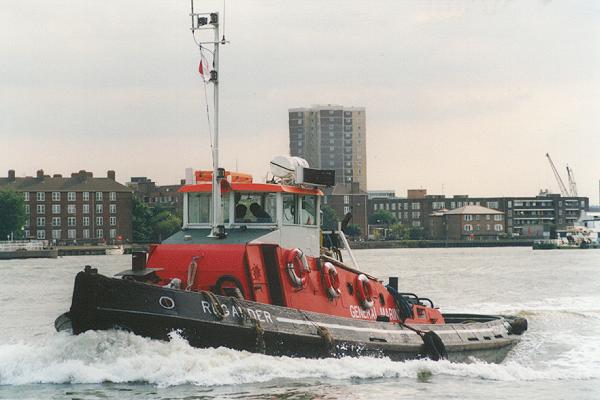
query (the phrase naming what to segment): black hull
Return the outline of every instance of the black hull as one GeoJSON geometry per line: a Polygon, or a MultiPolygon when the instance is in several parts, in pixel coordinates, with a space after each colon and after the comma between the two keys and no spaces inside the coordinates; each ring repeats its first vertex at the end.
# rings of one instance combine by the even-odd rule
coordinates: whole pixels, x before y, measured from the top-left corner
{"type": "MultiPolygon", "coordinates": [[[[181,291],[120,279],[110,278],[91,272],[81,272],[76,277],[72,303],[68,318],[61,316],[56,320],[57,329],[71,329],[75,335],[88,330],[122,329],[153,339],[168,340],[171,332],[176,331],[194,347],[225,347],[268,354],[307,357],[311,358],[349,356],[385,356],[395,360],[402,360],[428,357],[431,351],[416,332],[396,324],[338,317],[203,293],[181,291]],[[216,312],[220,306],[222,313],[216,312]]],[[[421,331],[432,330],[442,339],[450,361],[463,362],[475,358],[489,362],[501,362],[519,340],[517,324],[503,317],[449,314],[445,318],[452,322],[442,325],[415,325],[421,331]]],[[[521,326],[527,323],[521,319],[521,326]]]]}

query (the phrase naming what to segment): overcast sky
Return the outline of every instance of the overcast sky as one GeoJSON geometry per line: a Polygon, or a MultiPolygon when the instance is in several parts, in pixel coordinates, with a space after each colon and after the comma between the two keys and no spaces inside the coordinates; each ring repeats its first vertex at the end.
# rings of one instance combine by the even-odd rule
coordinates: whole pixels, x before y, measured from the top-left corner
{"type": "MultiPolygon", "coordinates": [[[[368,189],[394,189],[401,196],[410,188],[426,188],[430,194],[511,195],[536,195],[540,188],[558,189],[544,153],[549,152],[566,180],[565,164],[575,171],[579,192],[598,204],[598,181],[600,177],[600,3],[596,1],[315,1],[227,1],[225,33],[230,42],[221,52],[221,164],[228,169],[236,166],[262,180],[272,156],[288,152],[287,108],[318,104],[337,104],[367,107],[368,189]]],[[[34,175],[39,167],[51,174],[87,169],[100,176],[115,168],[119,182],[128,181],[131,176],[147,176],[161,184],[172,184],[183,178],[185,167],[211,168],[203,85],[197,71],[199,56],[189,29],[189,0],[98,1],[0,1],[0,176],[15,168],[17,176],[34,175]]],[[[210,12],[222,8],[223,1],[198,1],[196,7],[210,12]]]]}

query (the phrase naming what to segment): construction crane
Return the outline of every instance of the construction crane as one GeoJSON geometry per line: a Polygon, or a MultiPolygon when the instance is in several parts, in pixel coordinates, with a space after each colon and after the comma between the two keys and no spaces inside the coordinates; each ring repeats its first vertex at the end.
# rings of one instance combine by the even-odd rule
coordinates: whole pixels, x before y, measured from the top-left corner
{"type": "Polygon", "coordinates": [[[577,189],[573,170],[574,169],[570,168],[567,164],[566,168],[568,176],[569,185],[570,193],[572,197],[578,197],[577,189]]]}
{"type": "Polygon", "coordinates": [[[546,156],[548,159],[560,189],[562,196],[566,197],[570,196],[570,194],[565,185],[556,168],[549,154],[550,153],[546,153],[546,156]]]}

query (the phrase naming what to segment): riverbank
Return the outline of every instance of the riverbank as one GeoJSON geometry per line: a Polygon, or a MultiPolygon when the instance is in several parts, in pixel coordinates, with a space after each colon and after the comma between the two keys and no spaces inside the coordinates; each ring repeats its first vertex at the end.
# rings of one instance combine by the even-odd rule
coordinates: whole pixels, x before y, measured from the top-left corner
{"type": "Polygon", "coordinates": [[[351,241],[350,245],[352,249],[376,249],[399,248],[454,248],[477,247],[532,247],[534,241],[530,240],[509,240],[483,241],[433,240],[398,240],[378,241],[373,240],[369,241],[351,241]]]}

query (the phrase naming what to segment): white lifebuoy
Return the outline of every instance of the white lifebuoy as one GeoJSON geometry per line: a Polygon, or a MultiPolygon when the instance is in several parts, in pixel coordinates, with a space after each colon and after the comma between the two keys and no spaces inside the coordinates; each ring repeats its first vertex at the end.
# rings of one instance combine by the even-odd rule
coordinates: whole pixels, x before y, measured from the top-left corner
{"type": "Polygon", "coordinates": [[[339,297],[341,293],[339,287],[340,289],[340,282],[338,274],[336,269],[334,265],[328,261],[323,264],[323,282],[327,293],[330,298],[335,298],[339,297]]]}
{"type": "Polygon", "coordinates": [[[359,274],[356,279],[356,292],[359,300],[362,307],[366,309],[370,309],[374,306],[373,293],[371,284],[368,278],[365,274],[359,274]]]}
{"type": "Polygon", "coordinates": [[[306,274],[310,271],[307,259],[303,252],[300,249],[296,248],[289,251],[287,255],[287,263],[286,267],[288,275],[293,286],[298,288],[302,288],[305,284],[307,279],[306,274]]]}

